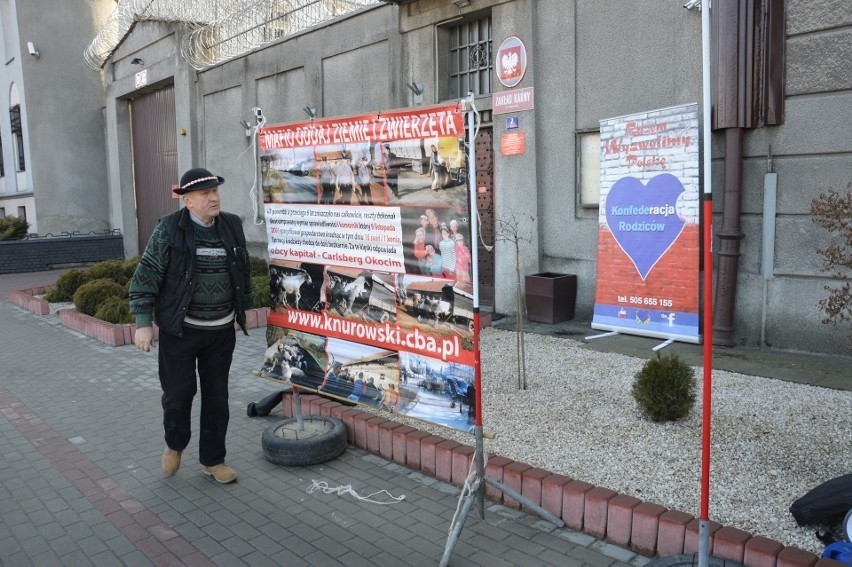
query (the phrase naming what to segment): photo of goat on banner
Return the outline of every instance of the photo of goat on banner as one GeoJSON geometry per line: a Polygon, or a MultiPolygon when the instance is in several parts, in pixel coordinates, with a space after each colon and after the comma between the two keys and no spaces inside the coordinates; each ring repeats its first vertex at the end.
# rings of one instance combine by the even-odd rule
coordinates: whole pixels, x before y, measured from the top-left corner
{"type": "Polygon", "coordinates": [[[396,323],[396,311],[394,301],[393,275],[350,268],[328,267],[326,271],[326,279],[325,296],[328,310],[337,315],[376,323],[396,323]]]}
{"type": "Polygon", "coordinates": [[[274,312],[282,312],[290,308],[312,311],[321,311],[323,307],[321,295],[323,279],[323,267],[319,265],[288,262],[274,262],[269,265],[270,279],[271,307],[274,312]]]}

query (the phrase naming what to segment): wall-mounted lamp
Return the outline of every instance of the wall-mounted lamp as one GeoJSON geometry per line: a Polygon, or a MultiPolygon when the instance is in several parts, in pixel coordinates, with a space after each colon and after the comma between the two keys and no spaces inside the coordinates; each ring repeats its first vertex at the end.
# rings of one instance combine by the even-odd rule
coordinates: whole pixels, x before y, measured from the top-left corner
{"type": "Polygon", "coordinates": [[[245,135],[247,138],[251,137],[252,133],[252,131],[250,123],[246,120],[241,120],[240,123],[244,128],[245,130],[245,135]]]}
{"type": "Polygon", "coordinates": [[[471,0],[453,0],[453,3],[456,7],[461,8],[469,6],[471,4],[471,0]]]}
{"type": "Polygon", "coordinates": [[[143,65],[144,63],[142,59],[138,57],[131,59],[131,64],[134,65],[143,65]]]}
{"type": "Polygon", "coordinates": [[[419,83],[412,81],[406,85],[409,90],[413,93],[414,97],[414,104],[421,104],[423,101],[423,96],[425,85],[424,83],[419,83]]]}
{"type": "Polygon", "coordinates": [[[38,58],[40,55],[38,51],[36,49],[33,42],[28,40],[27,45],[28,53],[32,56],[38,58]]]}
{"type": "Polygon", "coordinates": [[[315,107],[309,107],[307,106],[303,108],[303,109],[308,116],[312,119],[316,118],[317,110],[315,107]]]}

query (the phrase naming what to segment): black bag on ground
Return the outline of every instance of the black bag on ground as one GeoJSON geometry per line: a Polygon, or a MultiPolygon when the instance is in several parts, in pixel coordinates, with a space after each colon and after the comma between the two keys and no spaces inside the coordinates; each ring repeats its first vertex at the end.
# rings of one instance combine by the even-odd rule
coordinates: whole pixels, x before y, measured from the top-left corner
{"type": "Polygon", "coordinates": [[[848,474],[827,481],[814,488],[798,499],[791,505],[790,510],[794,518],[799,525],[812,524],[835,521],[843,518],[844,514],[852,508],[852,474],[848,474]]]}

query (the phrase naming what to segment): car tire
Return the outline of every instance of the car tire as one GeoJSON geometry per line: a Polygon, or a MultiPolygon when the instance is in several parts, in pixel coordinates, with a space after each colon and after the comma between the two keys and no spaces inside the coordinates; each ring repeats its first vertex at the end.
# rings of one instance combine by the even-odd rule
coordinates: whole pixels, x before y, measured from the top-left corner
{"type": "Polygon", "coordinates": [[[299,431],[295,417],[276,423],[265,430],[262,435],[262,445],[265,458],[271,463],[284,466],[305,466],[322,463],[336,458],[346,450],[348,444],[345,426],[341,420],[327,416],[314,415],[303,418],[303,429],[299,431]]]}

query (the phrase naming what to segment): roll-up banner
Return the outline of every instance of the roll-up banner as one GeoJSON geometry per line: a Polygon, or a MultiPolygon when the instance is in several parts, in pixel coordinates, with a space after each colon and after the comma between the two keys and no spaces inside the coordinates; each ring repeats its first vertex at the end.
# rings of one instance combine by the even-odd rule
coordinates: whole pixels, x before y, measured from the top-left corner
{"type": "Polygon", "coordinates": [[[258,132],[262,193],[268,242],[272,306],[267,329],[268,348],[258,375],[357,403],[371,405],[460,430],[469,431],[474,422],[473,290],[471,281],[470,218],[464,138],[464,112],[459,104],[398,110],[264,127],[258,132]]]}
{"type": "Polygon", "coordinates": [[[700,341],[699,305],[700,214],[698,108],[695,103],[603,120],[600,124],[601,142],[601,173],[596,290],[592,328],[696,343],[700,341]]]}

